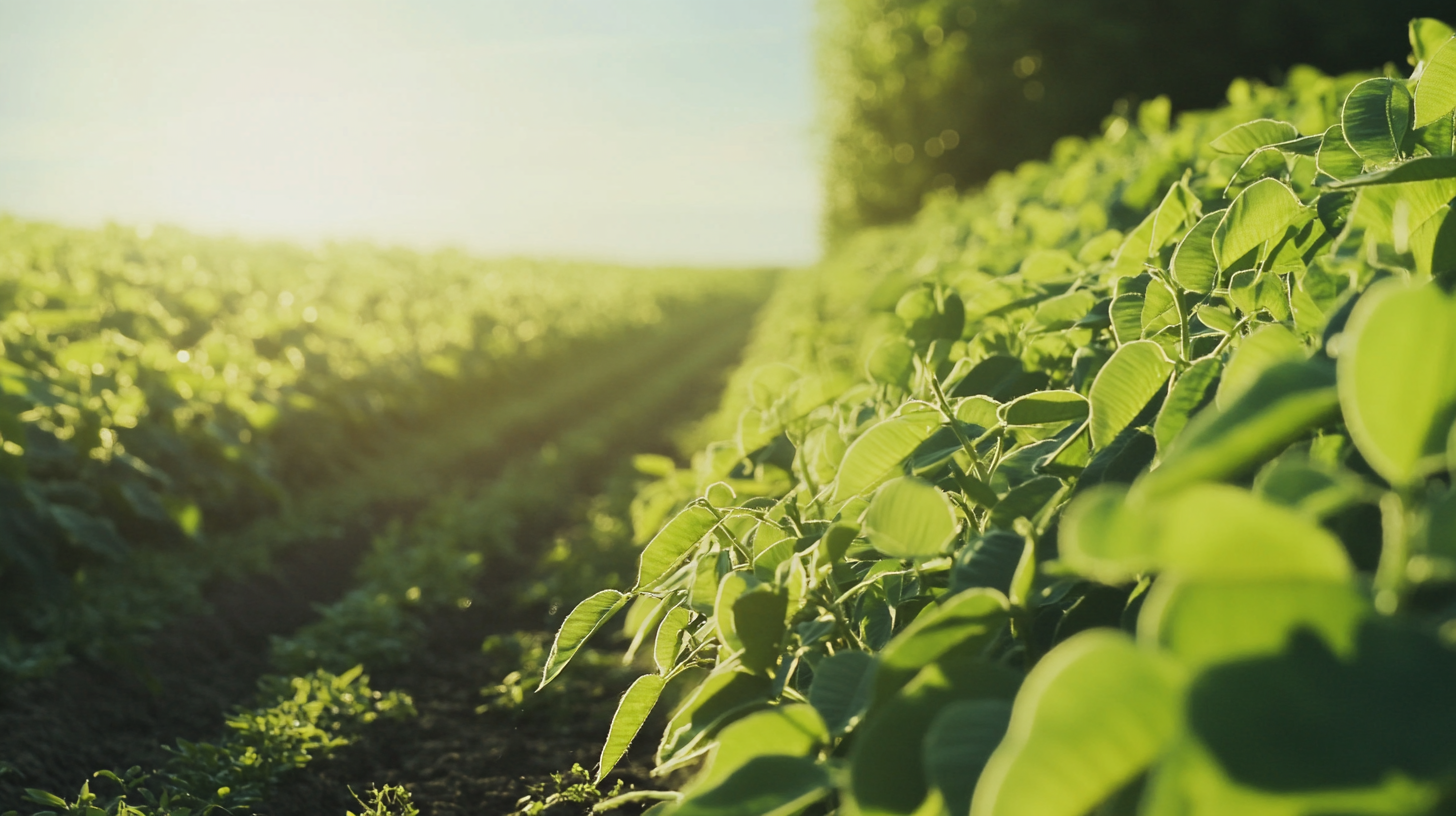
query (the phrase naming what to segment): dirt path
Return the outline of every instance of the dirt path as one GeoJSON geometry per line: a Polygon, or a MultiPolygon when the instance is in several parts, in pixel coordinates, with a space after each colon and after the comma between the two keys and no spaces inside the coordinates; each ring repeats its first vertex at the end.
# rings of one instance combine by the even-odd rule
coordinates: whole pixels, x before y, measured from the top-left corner
{"type": "MultiPolygon", "coordinates": [[[[265,816],[342,816],[349,809],[359,810],[349,791],[363,792],[372,785],[405,785],[424,816],[485,816],[510,813],[533,786],[549,784],[550,774],[568,769],[574,762],[592,768],[619,696],[632,679],[625,670],[556,705],[520,711],[476,711],[484,701],[480,689],[511,670],[511,666],[482,652],[480,643],[488,635],[514,631],[521,624],[539,623],[539,615],[510,620],[484,610],[476,614],[455,613],[432,620],[430,646],[406,667],[374,675],[374,687],[404,690],[413,697],[420,716],[410,720],[375,723],[353,744],[293,775],[259,812],[265,816]]],[[[612,776],[640,786],[651,786],[640,760],[612,776]]],[[[582,808],[562,805],[549,811],[554,816],[583,812],[582,808]]]]}
{"type": "MultiPolygon", "coordinates": [[[[157,765],[167,757],[162,745],[180,739],[209,740],[221,735],[223,713],[251,698],[257,678],[269,671],[269,636],[289,633],[315,618],[314,606],[340,597],[352,583],[354,565],[369,543],[370,528],[355,526],[332,539],[313,542],[278,559],[272,574],[212,588],[207,594],[213,613],[170,624],[134,657],[141,671],[81,660],[48,679],[24,683],[0,692],[0,814],[12,808],[26,814],[34,808],[20,798],[28,786],[70,795],[94,770],[157,765]]],[[[577,721],[564,734],[517,738],[491,725],[496,754],[467,751],[470,740],[482,741],[473,723],[458,734],[460,751],[449,731],[463,725],[479,703],[478,688],[492,676],[478,648],[484,633],[513,630],[519,622],[501,617],[501,610],[482,603],[473,613],[439,621],[438,642],[396,678],[375,673],[374,688],[398,687],[419,695],[421,718],[394,725],[372,756],[368,782],[388,783],[389,775],[375,777],[373,768],[394,769],[399,778],[424,769],[419,763],[435,762],[446,773],[477,781],[443,789],[466,791],[482,784],[496,791],[491,801],[515,803],[521,785],[506,779],[561,769],[576,759],[591,761],[604,728],[577,721]],[[475,758],[537,756],[527,765],[498,764],[499,770],[457,764],[455,757],[475,758]],[[418,749],[408,763],[389,746],[408,744],[418,749]],[[524,753],[512,739],[526,739],[524,753]]],[[[676,398],[655,408],[661,419],[652,438],[632,440],[626,453],[666,448],[666,432],[682,419],[702,415],[716,403],[725,375],[750,327],[746,316],[729,329],[736,334],[720,358],[684,383],[676,398]]],[[[315,808],[277,813],[340,814],[351,800],[346,789],[329,790],[330,771],[308,769],[298,784],[318,791],[315,808]]],[[[557,428],[544,422],[539,434],[514,434],[508,447],[513,453],[534,450],[557,428]]],[[[509,812],[479,808],[479,798],[469,811],[437,812],[509,812]]],[[[300,801],[300,793],[285,795],[281,803],[300,801]]],[[[355,751],[367,756],[373,739],[355,751]]],[[[619,458],[601,468],[603,478],[619,458]]],[[[459,797],[441,794],[442,804],[459,797]]],[[[616,691],[604,692],[614,705],[616,691]]]]}

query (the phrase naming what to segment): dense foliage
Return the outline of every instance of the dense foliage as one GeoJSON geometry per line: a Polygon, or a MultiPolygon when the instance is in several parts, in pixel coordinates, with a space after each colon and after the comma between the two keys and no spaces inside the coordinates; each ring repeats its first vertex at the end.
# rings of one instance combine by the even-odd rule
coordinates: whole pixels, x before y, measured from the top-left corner
{"type": "Polygon", "coordinates": [[[114,643],[117,633],[150,625],[194,591],[202,570],[249,557],[236,537],[252,529],[251,542],[271,545],[317,531],[306,523],[340,522],[371,501],[428,498],[456,478],[453,458],[474,456],[544,407],[582,398],[591,378],[556,376],[631,351],[670,326],[692,326],[695,313],[751,300],[757,276],[527,261],[483,261],[452,252],[428,254],[341,244],[319,250],[206,239],[167,229],[81,231],[0,219],[0,342],[0,674],[43,671],[62,657],[65,646],[114,643]],[[259,527],[259,517],[285,520],[259,527]]]}
{"type": "Polygon", "coordinates": [[[1456,795],[1456,507],[1456,219],[1456,38],[1441,22],[1414,21],[1412,77],[1333,78],[1300,69],[1280,88],[1236,81],[1225,108],[1170,119],[1166,102],[1110,119],[1099,138],[1060,140],[1048,161],[1024,164],[966,199],[938,198],[908,227],[861,233],[822,270],[783,279],[728,403],[731,439],[706,446],[689,472],[667,471],[633,508],[645,542],[634,584],[586,598],[559,628],[541,683],[550,685],[594,633],[625,608],[626,633],[655,666],[623,696],[602,752],[599,776],[609,772],[656,709],[664,724],[655,757],[659,774],[697,767],[681,798],[651,812],[676,815],[821,813],[1079,816],[1083,814],[1408,814],[1450,812],[1456,795]]]}
{"type": "Polygon", "coordinates": [[[1218,105],[1227,82],[1238,75],[1269,78],[1302,63],[1332,72],[1369,69],[1400,53],[1400,26],[1414,16],[1440,13],[1444,6],[1433,0],[1397,0],[1379,3],[1352,0],[1232,0],[1222,3],[1146,0],[820,0],[820,70],[828,148],[826,202],[827,232],[837,242],[858,228],[907,220],[918,210],[927,191],[947,187],[963,190],[979,185],[994,172],[1046,154],[1056,137],[1094,132],[1115,100],[1168,95],[1181,110],[1218,105]]]}

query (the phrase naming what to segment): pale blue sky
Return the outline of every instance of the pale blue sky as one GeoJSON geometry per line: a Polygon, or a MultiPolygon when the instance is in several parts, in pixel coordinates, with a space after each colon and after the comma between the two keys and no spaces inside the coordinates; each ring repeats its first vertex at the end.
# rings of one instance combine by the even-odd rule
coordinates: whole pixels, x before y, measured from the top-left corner
{"type": "Polygon", "coordinates": [[[817,257],[819,186],[812,118],[811,0],[503,0],[294,2],[0,0],[0,211],[76,224],[168,222],[204,231],[312,240],[357,237],[422,246],[454,244],[485,254],[542,254],[644,262],[805,263],[817,257]]]}

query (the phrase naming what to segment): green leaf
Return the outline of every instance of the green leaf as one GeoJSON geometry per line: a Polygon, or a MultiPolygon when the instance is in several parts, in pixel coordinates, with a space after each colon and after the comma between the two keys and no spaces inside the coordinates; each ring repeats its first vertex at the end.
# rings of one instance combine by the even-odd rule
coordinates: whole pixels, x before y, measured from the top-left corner
{"type": "Polygon", "coordinates": [[[1155,209],[1133,230],[1127,234],[1117,252],[1107,274],[1111,279],[1139,275],[1143,270],[1143,265],[1149,257],[1151,240],[1153,236],[1157,213],[1155,209]]]}
{"type": "Polygon", "coordinates": [[[558,675],[586,642],[610,617],[624,606],[631,597],[615,590],[602,590],[579,603],[565,619],[556,635],[543,670],[542,680],[537,689],[543,688],[558,675]]]}
{"type": "Polygon", "coordinates": [[[1335,179],[1346,179],[1360,175],[1364,166],[1364,161],[1349,145],[1344,136],[1343,129],[1340,125],[1333,125],[1325,131],[1316,158],[1316,164],[1319,171],[1335,179]]]}
{"type": "Polygon", "coordinates": [[[1144,340],[1126,344],[1117,350],[1099,372],[1090,390],[1091,417],[1090,421],[1091,437],[1094,448],[1103,449],[1140,414],[1149,401],[1163,389],[1174,365],[1157,343],[1144,340]]]}
{"type": "Polygon", "coordinates": [[[1069,272],[1078,268],[1077,260],[1065,251],[1040,249],[1029,253],[1017,269],[1017,274],[1025,280],[1033,282],[1053,281],[1066,277],[1069,272]]]}
{"type": "Polygon", "coordinates": [[[1157,467],[1144,479],[1143,489],[1150,494],[1171,492],[1195,481],[1224,479],[1246,474],[1310,430],[1339,417],[1339,402],[1335,388],[1333,366],[1320,358],[1297,362],[1284,362],[1264,371],[1257,381],[1224,410],[1211,406],[1190,420],[1183,432],[1173,439],[1157,467]]]}
{"type": "Polygon", "coordinates": [[[1074,391],[1064,390],[1052,390],[1032,393],[1018,398],[1001,407],[998,413],[1000,421],[1009,426],[1032,426],[1085,420],[1091,410],[1086,398],[1074,391]]]}
{"type": "Polygon", "coordinates": [[[723,576],[719,585],[714,611],[714,616],[720,641],[733,651],[742,651],[744,644],[739,638],[734,617],[736,601],[745,593],[754,588],[760,586],[761,582],[750,572],[740,569],[728,573],[723,576]]]}
{"type": "Polygon", "coordinates": [[[1285,231],[1304,211],[1297,196],[1287,185],[1277,179],[1262,179],[1244,189],[1225,212],[1213,236],[1213,252],[1221,268],[1226,268],[1246,254],[1284,235],[1285,231]]]}
{"type": "Polygon", "coordinates": [[[877,492],[871,502],[865,518],[865,531],[872,545],[880,552],[892,557],[908,559],[929,558],[942,554],[958,532],[956,517],[951,501],[937,487],[912,477],[902,477],[886,484],[877,492]]]}
{"type": "Polygon", "coordinates": [[[988,526],[1008,530],[1012,529],[1017,518],[1032,518],[1063,490],[1064,486],[1060,479],[1052,476],[1040,476],[1018,485],[1010,491],[992,508],[988,526]]]}
{"type": "Polygon", "coordinates": [[[616,766],[656,705],[666,682],[662,675],[650,674],[638,678],[623,695],[612,720],[607,738],[603,746],[595,782],[600,783],[616,766]]]}
{"type": "Polygon", "coordinates": [[[1423,127],[1448,114],[1456,107],[1456,46],[1453,39],[1448,39],[1425,63],[1414,93],[1414,128],[1423,127]]]}
{"type": "Polygon", "coordinates": [[[681,511],[646,545],[640,558],[637,585],[639,589],[650,587],[670,573],[679,563],[717,523],[717,517],[711,509],[698,503],[681,511]]]}
{"type": "Polygon", "coordinates": [[[976,783],[990,757],[1003,738],[1009,725],[1012,708],[1010,701],[995,699],[960,700],[949,704],[937,715],[925,737],[923,762],[929,779],[934,788],[939,791],[948,811],[953,814],[968,813],[976,783]]]}
{"type": "Polygon", "coordinates": [[[1167,572],[1192,580],[1296,580],[1347,581],[1353,571],[1341,542],[1303,514],[1270,503],[1241,488],[1217,484],[1198,484],[1172,494],[1149,495],[1102,485],[1084,493],[1071,503],[1061,520],[1059,546],[1062,562],[1078,572],[1106,584],[1122,584],[1148,572],[1167,572]]]}
{"type": "Polygon", "coordinates": [[[740,713],[766,702],[773,682],[767,676],[734,670],[722,670],[712,673],[690,694],[673,715],[664,732],[656,757],[659,765],[697,754],[695,750],[704,737],[740,713]]]}
{"type": "Polygon", "coordinates": [[[774,579],[779,565],[793,557],[797,541],[792,538],[786,538],[779,541],[754,557],[752,567],[755,576],[764,581],[770,581],[774,579]]]}
{"type": "Polygon", "coordinates": [[[1277,324],[1268,324],[1259,328],[1242,340],[1220,379],[1216,397],[1216,404],[1222,408],[1231,404],[1250,388],[1269,369],[1280,363],[1302,361],[1306,355],[1302,344],[1289,329],[1277,324]]]}
{"type": "Polygon", "coordinates": [[[785,756],[761,756],[751,760],[715,787],[686,798],[672,811],[673,816],[744,816],[749,813],[758,816],[790,816],[829,794],[831,783],[828,773],[811,759],[785,756]]]}
{"type": "Polygon", "coordinates": [[[819,544],[820,559],[823,564],[830,565],[839,563],[845,556],[854,540],[860,533],[860,526],[851,522],[840,521],[832,524],[827,528],[819,544]]]}
{"type": "Polygon", "coordinates": [[[987,396],[977,395],[956,400],[954,404],[955,418],[960,422],[986,429],[994,427],[999,421],[999,403],[987,396]]]}
{"type": "Polygon", "coordinates": [[[1157,209],[1153,212],[1153,224],[1149,236],[1148,256],[1156,255],[1172,237],[1182,231],[1185,223],[1199,208],[1200,202],[1191,193],[1183,181],[1171,186],[1157,209]]]}
{"type": "Polygon", "coordinates": [[[1216,358],[1206,358],[1196,362],[1176,380],[1155,422],[1154,433],[1159,452],[1165,454],[1173,440],[1184,429],[1195,412],[1203,408],[1211,399],[1211,387],[1221,373],[1222,363],[1216,358]]]}
{"type": "Polygon", "coordinates": [[[1408,33],[1414,57],[1417,63],[1428,61],[1453,35],[1453,29],[1443,22],[1433,18],[1418,18],[1410,21],[1408,33]]]}
{"type": "Polygon", "coordinates": [[[1373,286],[1356,305],[1345,330],[1337,362],[1339,399],[1352,439],[1371,466],[1395,486],[1412,485],[1430,471],[1442,467],[1448,433],[1456,416],[1456,300],[1431,285],[1412,287],[1393,280],[1373,286]]]}
{"type": "Polygon", "coordinates": [[[808,697],[810,703],[818,711],[832,734],[836,736],[842,735],[855,727],[870,704],[876,671],[876,660],[873,655],[860,651],[848,650],[839,652],[820,661],[814,668],[813,678],[808,697]]]}
{"type": "Polygon", "coordinates": [[[1250,155],[1238,169],[1226,187],[1225,196],[1239,191],[1252,182],[1264,178],[1272,178],[1284,175],[1288,170],[1288,161],[1283,152],[1276,147],[1262,148],[1250,155]]]}
{"type": "Polygon", "coordinates": [[[1308,135],[1270,146],[1278,149],[1287,154],[1312,157],[1316,156],[1323,139],[1323,133],[1308,135]]]}
{"type": "Polygon", "coordinates": [[[1328,184],[1327,189],[1333,190],[1362,187],[1397,184],[1452,178],[1456,178],[1456,156],[1427,156],[1406,161],[1388,169],[1351,177],[1328,184]]]}
{"type": "Polygon", "coordinates": [[[1119,345],[1124,345],[1142,338],[1142,319],[1145,303],[1145,295],[1139,292],[1130,292],[1117,295],[1111,303],[1109,314],[1114,336],[1119,345]]]}
{"type": "Polygon", "coordinates": [[[1213,140],[1209,145],[1215,150],[1224,153],[1246,156],[1259,148],[1293,140],[1299,137],[1298,129],[1291,123],[1270,119],[1259,119],[1236,126],[1213,140]]]}
{"type": "Polygon", "coordinates": [[[1242,583],[1167,581],[1158,582],[1139,616],[1139,638],[1172,652],[1192,671],[1213,664],[1280,652],[1295,629],[1312,629],[1341,654],[1352,652],[1358,624],[1372,612],[1360,593],[1351,583],[1307,580],[1261,581],[1242,583]]]}
{"type": "Polygon", "coordinates": [[[874,382],[906,389],[914,372],[914,346],[902,338],[895,337],[883,340],[871,352],[866,361],[866,372],[870,379],[874,382]]]}
{"type": "Polygon", "coordinates": [[[1144,296],[1144,304],[1141,319],[1143,337],[1152,338],[1164,329],[1179,325],[1180,319],[1174,292],[1171,287],[1159,279],[1154,279],[1149,284],[1144,296]]]}
{"type": "Polygon", "coordinates": [[[868,491],[890,477],[915,450],[922,443],[941,425],[943,419],[936,413],[927,411],[909,414],[884,420],[869,429],[849,446],[841,463],[833,501],[839,502],[868,491]]]}
{"type": "Polygon", "coordinates": [[[1368,163],[1387,163],[1400,157],[1399,148],[1410,126],[1412,100],[1403,82],[1383,77],[1366,80],[1355,86],[1347,96],[1342,109],[1341,120],[1344,138],[1354,152],[1368,163]]]}
{"type": "MultiPolygon", "coordinates": [[[[1288,794],[1338,789],[1375,788],[1397,776],[1430,783],[1428,797],[1456,766],[1456,743],[1449,737],[1456,728],[1456,700],[1446,679],[1456,674],[1456,653],[1442,644],[1435,634],[1404,620],[1372,617],[1361,625],[1353,655],[1344,658],[1308,629],[1297,630],[1282,653],[1214,665],[1198,676],[1188,691],[1188,726],[1233,780],[1257,789],[1288,794]]],[[[1431,796],[1423,808],[1392,810],[1342,807],[1301,811],[1308,813],[1427,813],[1435,797],[1431,796]]]]}
{"type": "Polygon", "coordinates": [[[1414,132],[1416,139],[1416,146],[1425,150],[1435,157],[1449,157],[1456,153],[1456,112],[1453,112],[1414,132]]]}
{"type": "Polygon", "coordinates": [[[989,588],[1007,594],[1026,545],[1025,537],[1006,529],[991,529],[983,536],[963,547],[957,554],[950,581],[950,592],[958,593],[968,589],[989,588]]]}
{"type": "Polygon", "coordinates": [[[1255,480],[1254,489],[1261,496],[1273,502],[1300,510],[1318,518],[1325,518],[1369,495],[1368,488],[1363,479],[1351,472],[1311,458],[1302,452],[1292,449],[1261,468],[1255,480]]]}
{"type": "Polygon", "coordinates": [[[653,656],[655,664],[660,672],[666,674],[676,667],[677,659],[682,647],[682,633],[692,620],[692,613],[687,607],[677,606],[667,613],[659,627],[654,642],[653,656]]]}
{"type": "Polygon", "coordinates": [[[1176,674],[1153,653],[1138,649],[1124,634],[1103,629],[1079,633],[1052,650],[1032,671],[1015,702],[1007,735],[986,766],[972,800],[970,816],[1083,816],[1148,767],[1174,738],[1180,726],[1181,690],[1176,674]]]}
{"type": "Polygon", "coordinates": [[[866,816],[909,816],[920,811],[930,793],[924,751],[917,749],[924,744],[925,735],[939,714],[954,703],[969,700],[1010,700],[1022,680],[1017,672],[961,654],[943,659],[922,668],[911,681],[882,706],[877,706],[856,733],[850,755],[850,787],[855,811],[866,816]]]}
{"type": "Polygon", "coordinates": [[[1018,388],[1019,384],[1025,380],[1027,374],[1020,359],[1006,355],[991,355],[977,363],[952,389],[951,396],[958,397],[986,396],[998,401],[1002,401],[1027,392],[1018,388]]]}
{"type": "Polygon", "coordinates": [[[1225,213],[1221,210],[1202,217],[1179,243],[1172,258],[1171,269],[1173,276],[1183,288],[1194,292],[1207,293],[1212,291],[1217,281],[1218,265],[1213,252],[1213,237],[1225,213]]]}
{"type": "Polygon", "coordinates": [[[742,643],[743,653],[741,657],[742,664],[751,671],[762,672],[772,667],[778,658],[785,628],[785,617],[787,610],[787,598],[771,586],[763,585],[746,591],[734,600],[732,605],[733,615],[732,620],[737,639],[742,643]]]}
{"type": "Polygon", "coordinates": [[[1070,502],[1060,521],[1058,550],[1062,562],[1080,574],[1110,585],[1125,583],[1161,566],[1153,520],[1128,511],[1125,505],[1128,499],[1126,488],[1120,485],[1098,485],[1084,491],[1070,502]]]}
{"type": "Polygon", "coordinates": [[[1035,326],[1045,330],[1058,330],[1071,327],[1088,314],[1097,301],[1095,295],[1087,290],[1079,289],[1043,301],[1035,310],[1032,321],[1035,326]]]}
{"type": "Polygon", "coordinates": [[[894,694],[925,666],[954,651],[974,655],[1001,632],[1009,617],[1009,605],[1003,593],[993,589],[973,589],[955,595],[941,605],[928,608],[888,643],[880,653],[878,667],[874,680],[874,701],[882,702],[894,694]]]}
{"type": "Polygon", "coordinates": [[[706,791],[720,784],[755,758],[763,756],[782,756],[807,757],[829,742],[830,736],[825,724],[814,707],[804,704],[789,704],[754,713],[727,726],[718,735],[711,757],[700,774],[685,791],[690,796],[697,791],[706,791]]]}
{"type": "Polygon", "coordinates": [[[731,555],[725,550],[706,552],[697,559],[694,565],[694,573],[689,589],[688,605],[696,612],[703,615],[712,615],[715,609],[718,589],[723,576],[731,570],[731,555]]]}

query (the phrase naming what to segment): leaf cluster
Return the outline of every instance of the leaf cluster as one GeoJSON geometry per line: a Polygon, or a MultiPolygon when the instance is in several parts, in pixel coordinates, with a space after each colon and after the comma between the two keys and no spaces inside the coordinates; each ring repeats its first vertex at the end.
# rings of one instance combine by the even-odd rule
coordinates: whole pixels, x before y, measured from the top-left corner
{"type": "Polygon", "coordinates": [[[1442,22],[1412,23],[1413,75],[1334,79],[1302,72],[1279,91],[1248,86],[1233,105],[1165,125],[1155,112],[1110,122],[1101,140],[1063,142],[1049,162],[1025,164],[976,195],[927,207],[910,227],[864,232],[820,272],[783,281],[743,373],[732,439],[706,446],[689,472],[663,475],[675,496],[696,485],[641,550],[635,585],[588,597],[562,623],[541,678],[550,685],[614,617],[655,667],[622,696],[596,776],[608,774],[663,700],[677,699],[658,742],[656,774],[697,769],[664,814],[899,814],[1432,813],[1452,797],[1456,608],[1452,472],[1456,465],[1456,266],[1449,215],[1455,193],[1456,39],[1442,22]]]}

